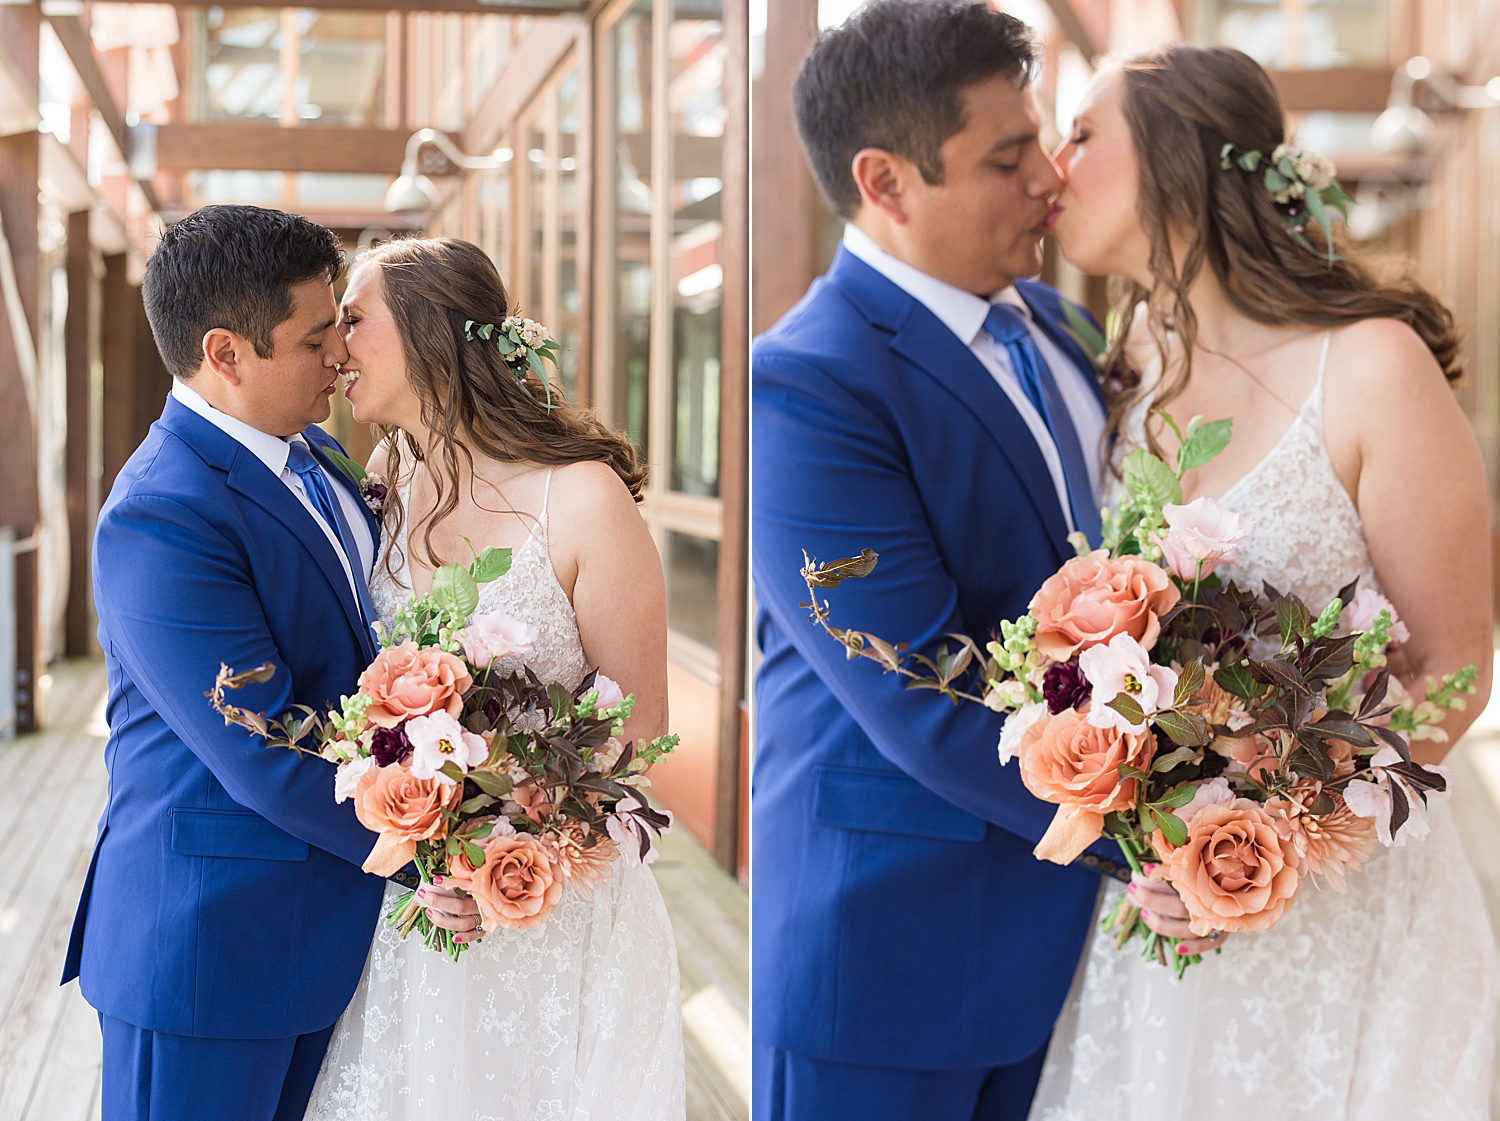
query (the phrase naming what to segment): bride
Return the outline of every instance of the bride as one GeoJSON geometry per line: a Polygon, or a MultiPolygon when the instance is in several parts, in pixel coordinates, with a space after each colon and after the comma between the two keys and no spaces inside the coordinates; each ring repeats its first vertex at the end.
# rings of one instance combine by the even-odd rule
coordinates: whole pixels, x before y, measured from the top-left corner
{"type": "MultiPolygon", "coordinates": [[[[536,629],[533,651],[499,664],[574,688],[593,667],[638,699],[623,738],[646,742],[667,730],[665,590],[659,555],[635,506],[645,475],[630,440],[562,400],[533,375],[519,381],[492,343],[466,336],[465,322],[500,324],[512,311],[496,268],[477,246],[450,238],[396,241],[372,252],[354,270],[342,305],[340,327],[348,348],[347,393],[357,420],[379,425],[388,433],[369,466],[390,485],[382,511],[383,545],[370,588],[375,611],[387,622],[408,595],[426,593],[439,564],[469,560],[469,544],[512,549],[512,569],[482,590],[479,611],[503,613],[536,629]]],[[[337,1024],[307,1112],[308,1118],[393,1121],[422,1119],[680,1121],[686,1110],[678,967],[669,919],[651,871],[621,859],[590,898],[570,887],[544,925],[525,930],[479,930],[473,902],[435,886],[424,889],[432,918],[470,945],[456,964],[413,938],[403,941],[381,924],[352,1004],[337,1024]]]]}
{"type": "MultiPolygon", "coordinates": [[[[1352,577],[1390,597],[1409,630],[1401,676],[1408,689],[1471,662],[1481,670],[1476,697],[1444,722],[1450,741],[1413,743],[1418,761],[1435,764],[1485,705],[1492,662],[1489,525],[1485,475],[1476,443],[1447,383],[1459,375],[1459,345],[1446,307],[1411,279],[1385,280],[1347,243],[1330,264],[1321,227],[1308,221],[1300,242],[1287,228],[1260,170],[1248,173],[1234,159],[1255,150],[1268,162],[1285,139],[1278,97],[1266,73],[1244,54],[1229,48],[1176,45],[1103,69],[1089,89],[1058,160],[1065,175],[1054,226],[1068,260],[1088,273],[1126,278],[1119,312],[1131,325],[1109,358],[1143,375],[1119,380],[1111,420],[1120,452],[1135,444],[1173,451],[1171,433],[1152,408],[1182,424],[1194,415],[1235,420],[1227,452],[1183,480],[1187,500],[1203,494],[1256,521],[1254,536],[1223,577],[1256,587],[1266,580],[1319,609],[1352,577]]],[[[1478,886],[1445,807],[1437,806],[1426,841],[1377,851],[1346,891],[1304,889],[1294,908],[1270,931],[1193,940],[1175,893],[1143,882],[1130,886],[1158,933],[1184,938],[1187,954],[1221,948],[1175,984],[1169,971],[1096,933],[1054,1034],[1032,1121],[1241,1121],[1300,1118],[1357,1121],[1488,1118],[1497,976],[1494,940],[1478,886]]],[[[1112,885],[1102,904],[1111,908],[1121,887],[1112,885]]]]}

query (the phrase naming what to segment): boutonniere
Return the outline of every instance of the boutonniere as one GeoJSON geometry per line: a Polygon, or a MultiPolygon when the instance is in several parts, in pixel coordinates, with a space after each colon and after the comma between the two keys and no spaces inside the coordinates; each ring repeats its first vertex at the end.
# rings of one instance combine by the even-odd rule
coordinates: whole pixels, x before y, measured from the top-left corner
{"type": "Polygon", "coordinates": [[[382,476],[368,472],[359,464],[335,448],[324,446],[323,451],[335,465],[355,483],[362,498],[371,511],[378,514],[382,509],[388,494],[388,488],[382,476]]]}
{"type": "Polygon", "coordinates": [[[1106,368],[1109,345],[1107,338],[1079,309],[1072,301],[1062,297],[1061,304],[1066,322],[1057,324],[1090,358],[1106,389],[1111,393],[1120,393],[1134,388],[1140,381],[1139,374],[1128,366],[1121,358],[1106,368]]]}

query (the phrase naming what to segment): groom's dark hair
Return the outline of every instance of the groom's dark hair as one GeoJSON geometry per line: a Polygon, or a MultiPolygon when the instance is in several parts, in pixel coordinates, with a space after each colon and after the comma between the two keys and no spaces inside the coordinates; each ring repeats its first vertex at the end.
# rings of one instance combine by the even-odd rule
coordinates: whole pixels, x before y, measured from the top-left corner
{"type": "Polygon", "coordinates": [[[968,0],[876,0],[840,26],[821,34],[804,60],[793,89],[796,125],[814,173],[829,204],[841,217],[851,218],[862,203],[851,169],[854,154],[865,148],[880,148],[912,161],[930,185],[944,182],[940,146],[966,124],[962,93],[964,88],[997,75],[1007,76],[1023,87],[1031,78],[1037,49],[1031,30],[1017,18],[968,0]]]}
{"type": "Polygon", "coordinates": [[[201,365],[203,336],[213,328],[225,328],[248,339],[261,359],[272,356],[274,328],[292,315],[291,286],[320,277],[332,283],[343,270],[344,258],[339,241],[331,231],[298,215],[251,206],[215,205],[202,208],[169,227],[146,265],[142,292],[146,313],[163,362],[173,377],[188,381],[201,365]]]}

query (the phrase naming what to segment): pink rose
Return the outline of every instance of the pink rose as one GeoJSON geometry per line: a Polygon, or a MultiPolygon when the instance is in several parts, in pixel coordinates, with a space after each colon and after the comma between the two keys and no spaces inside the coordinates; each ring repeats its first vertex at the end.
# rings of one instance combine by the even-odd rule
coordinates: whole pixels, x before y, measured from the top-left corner
{"type": "Polygon", "coordinates": [[[601,673],[597,673],[595,678],[594,687],[598,694],[598,699],[596,705],[596,711],[603,711],[615,707],[625,698],[620,686],[613,680],[601,673]]]}
{"type": "Polygon", "coordinates": [[[1158,540],[1165,562],[1183,580],[1193,580],[1211,573],[1221,562],[1238,560],[1235,551],[1254,530],[1254,519],[1223,510],[1212,499],[1202,496],[1185,505],[1164,505],[1163,515],[1169,529],[1168,533],[1158,540]]]}
{"type": "Polygon", "coordinates": [[[539,633],[537,628],[500,613],[475,614],[459,637],[468,661],[477,668],[487,668],[497,659],[524,655],[533,651],[539,633]]]}
{"type": "Polygon", "coordinates": [[[381,728],[393,728],[413,717],[444,711],[455,717],[461,712],[463,695],[472,686],[472,679],[462,659],[435,648],[419,649],[415,642],[409,641],[382,650],[359,678],[358,689],[373,700],[366,713],[369,722],[381,728]]]}
{"type": "Polygon", "coordinates": [[[1080,651],[1111,640],[1116,634],[1127,634],[1149,650],[1160,636],[1160,618],[1178,602],[1180,593],[1163,568],[1135,556],[1112,558],[1102,549],[1072,559],[1044,583],[1031,602],[1029,612],[1037,621],[1035,640],[1038,651],[1056,661],[1066,662],[1080,651]]]}
{"type": "Polygon", "coordinates": [[[1361,587],[1356,591],[1353,601],[1344,608],[1341,619],[1342,624],[1350,630],[1357,632],[1369,632],[1381,611],[1388,611],[1392,624],[1388,632],[1392,640],[1399,643],[1410,642],[1410,631],[1401,620],[1391,602],[1383,595],[1368,587],[1361,587]]]}

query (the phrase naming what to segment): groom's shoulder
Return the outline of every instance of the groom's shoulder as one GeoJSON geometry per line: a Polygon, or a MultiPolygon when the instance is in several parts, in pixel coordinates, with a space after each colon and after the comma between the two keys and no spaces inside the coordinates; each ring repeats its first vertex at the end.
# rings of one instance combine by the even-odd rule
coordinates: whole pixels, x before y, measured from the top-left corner
{"type": "Polygon", "coordinates": [[[843,374],[868,376],[872,363],[879,362],[887,352],[891,333],[875,326],[853,300],[826,276],[814,282],[807,293],[768,331],[756,339],[752,351],[753,374],[759,377],[792,367],[813,367],[837,378],[843,374]]]}

